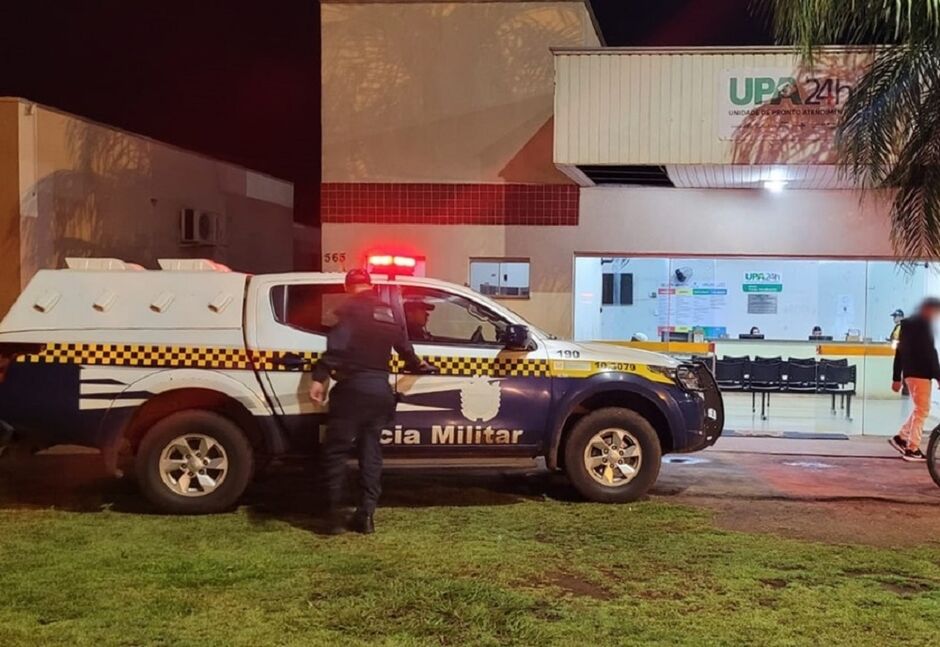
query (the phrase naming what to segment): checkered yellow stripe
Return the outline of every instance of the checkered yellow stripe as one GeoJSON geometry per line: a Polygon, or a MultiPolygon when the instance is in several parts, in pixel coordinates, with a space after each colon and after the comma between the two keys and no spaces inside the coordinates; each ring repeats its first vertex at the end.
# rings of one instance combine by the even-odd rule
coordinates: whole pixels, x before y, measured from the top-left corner
{"type": "MultiPolygon", "coordinates": [[[[124,345],[58,343],[46,345],[39,353],[17,356],[18,363],[51,364],[104,365],[134,367],[201,368],[241,370],[255,369],[269,371],[297,370],[296,366],[278,361],[288,356],[298,357],[307,361],[302,370],[309,371],[321,354],[314,352],[301,353],[269,350],[248,350],[234,347],[194,347],[128,344],[124,345]]],[[[546,377],[550,374],[548,361],[528,359],[438,356],[426,356],[425,360],[437,367],[442,375],[455,376],[527,377],[546,377]]],[[[404,361],[395,357],[390,364],[390,370],[395,373],[404,372],[404,361]]]]}
{"type": "Polygon", "coordinates": [[[67,344],[48,344],[40,352],[17,357],[17,362],[39,364],[66,364],[153,367],[209,367],[227,369],[250,369],[249,357],[245,349],[230,347],[185,347],[177,346],[128,344],[124,345],[88,344],[67,344]]]}
{"type": "MultiPolygon", "coordinates": [[[[435,356],[425,356],[424,359],[439,369],[440,374],[450,376],[524,377],[546,377],[550,375],[548,362],[543,360],[506,358],[435,356]]],[[[404,362],[400,358],[392,359],[391,368],[392,372],[399,373],[404,371],[404,362]]]]}

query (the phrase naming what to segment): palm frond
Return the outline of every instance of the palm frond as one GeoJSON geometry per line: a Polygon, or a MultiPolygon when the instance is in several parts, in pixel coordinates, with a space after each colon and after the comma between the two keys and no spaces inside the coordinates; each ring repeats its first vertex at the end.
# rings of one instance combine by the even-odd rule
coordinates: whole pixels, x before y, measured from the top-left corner
{"type": "Polygon", "coordinates": [[[940,34],[940,0],[763,0],[759,4],[770,12],[775,33],[781,43],[797,45],[805,55],[812,56],[814,49],[822,45],[840,44],[902,43],[935,38],[940,34]]]}

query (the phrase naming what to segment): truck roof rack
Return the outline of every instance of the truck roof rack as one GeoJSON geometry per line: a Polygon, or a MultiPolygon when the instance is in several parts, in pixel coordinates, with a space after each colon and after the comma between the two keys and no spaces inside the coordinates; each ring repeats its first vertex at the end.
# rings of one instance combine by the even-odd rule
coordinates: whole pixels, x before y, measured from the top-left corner
{"type": "Polygon", "coordinates": [[[208,259],[194,259],[187,258],[183,259],[158,259],[158,263],[161,269],[165,271],[193,272],[202,271],[229,272],[232,270],[225,265],[208,259]]]}
{"type": "Polygon", "coordinates": [[[69,257],[65,259],[67,268],[71,270],[84,271],[142,271],[144,268],[138,264],[130,263],[114,258],[97,258],[69,257]]]}

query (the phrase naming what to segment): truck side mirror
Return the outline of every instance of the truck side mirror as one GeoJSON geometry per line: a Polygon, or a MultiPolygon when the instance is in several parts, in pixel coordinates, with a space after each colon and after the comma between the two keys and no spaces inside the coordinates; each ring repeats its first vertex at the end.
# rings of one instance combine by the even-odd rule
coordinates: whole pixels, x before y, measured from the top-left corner
{"type": "Polygon", "coordinates": [[[503,332],[501,336],[501,341],[507,350],[531,350],[531,339],[528,327],[522,324],[509,324],[503,332]]]}

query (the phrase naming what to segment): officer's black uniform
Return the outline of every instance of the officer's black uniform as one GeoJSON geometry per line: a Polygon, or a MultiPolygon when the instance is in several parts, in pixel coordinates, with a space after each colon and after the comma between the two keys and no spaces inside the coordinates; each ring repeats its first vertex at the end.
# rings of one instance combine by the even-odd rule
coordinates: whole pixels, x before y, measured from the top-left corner
{"type": "MultiPolygon", "coordinates": [[[[329,401],[330,414],[321,467],[326,500],[335,523],[345,484],[345,463],[354,446],[357,450],[360,472],[360,503],[353,521],[356,529],[371,532],[372,518],[381,490],[382,458],[380,440],[381,428],[392,420],[396,405],[395,397],[389,382],[389,364],[393,347],[411,370],[429,372],[434,368],[419,359],[406,337],[403,325],[395,318],[389,305],[382,301],[371,289],[351,296],[336,312],[339,321],[328,334],[327,350],[313,368],[313,378],[321,382],[330,376],[338,383],[330,390],[329,401]]],[[[365,282],[369,282],[368,275],[362,272],[365,282]]]]}

